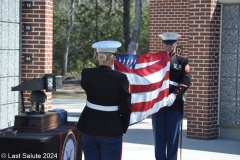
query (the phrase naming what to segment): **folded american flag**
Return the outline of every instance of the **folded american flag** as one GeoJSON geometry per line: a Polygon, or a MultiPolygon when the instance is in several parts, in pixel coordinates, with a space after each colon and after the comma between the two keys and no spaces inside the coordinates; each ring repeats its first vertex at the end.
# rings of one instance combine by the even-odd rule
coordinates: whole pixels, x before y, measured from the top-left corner
{"type": "Polygon", "coordinates": [[[129,90],[132,95],[131,103],[132,111],[130,121],[130,125],[137,123],[143,120],[149,116],[155,113],[160,109],[165,106],[166,106],[166,102],[168,94],[169,82],[170,60],[169,56],[167,52],[160,52],[156,53],[152,53],[136,55],[126,54],[117,54],[115,62],[113,67],[114,69],[123,73],[127,75],[130,85],[129,90]]]}

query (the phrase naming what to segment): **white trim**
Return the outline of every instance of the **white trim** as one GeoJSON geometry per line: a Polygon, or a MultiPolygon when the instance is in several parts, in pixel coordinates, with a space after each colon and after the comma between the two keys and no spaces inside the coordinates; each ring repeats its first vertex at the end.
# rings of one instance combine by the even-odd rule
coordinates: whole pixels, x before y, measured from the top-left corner
{"type": "Polygon", "coordinates": [[[219,0],[220,3],[224,3],[228,4],[235,3],[239,3],[240,5],[240,0],[219,0]]]}
{"type": "Polygon", "coordinates": [[[91,103],[88,101],[87,100],[86,104],[88,107],[96,110],[105,111],[118,111],[118,106],[104,106],[98,105],[91,103]]]}

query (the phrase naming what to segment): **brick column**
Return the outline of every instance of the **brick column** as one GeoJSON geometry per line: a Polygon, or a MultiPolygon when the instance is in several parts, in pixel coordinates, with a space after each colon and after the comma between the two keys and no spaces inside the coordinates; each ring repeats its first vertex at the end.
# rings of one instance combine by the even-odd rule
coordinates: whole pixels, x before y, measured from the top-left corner
{"type": "MultiPolygon", "coordinates": [[[[47,73],[52,73],[52,46],[53,34],[52,30],[53,24],[53,0],[31,0],[32,4],[32,9],[25,9],[25,2],[28,0],[22,0],[22,67],[21,78],[22,82],[29,80],[35,77],[43,77],[47,73]],[[26,23],[32,24],[32,31],[25,32],[23,28],[26,23]],[[24,59],[25,55],[32,55],[32,62],[26,62],[24,59]]],[[[47,101],[45,104],[45,110],[51,108],[52,96],[51,92],[47,92],[47,101]]],[[[24,91],[24,100],[26,105],[30,105],[28,98],[30,97],[31,91],[24,91]]]]}
{"type": "Polygon", "coordinates": [[[208,1],[210,0],[192,0],[190,4],[189,33],[189,58],[191,65],[191,69],[193,76],[192,85],[188,92],[188,110],[187,137],[192,138],[209,140],[210,139],[214,139],[218,137],[218,128],[217,124],[218,118],[218,111],[217,107],[218,101],[218,85],[213,79],[217,80],[218,74],[219,62],[214,59],[215,55],[219,55],[219,45],[220,41],[219,36],[215,35],[215,29],[220,29],[220,11],[219,13],[215,11],[217,0],[208,1]]]}

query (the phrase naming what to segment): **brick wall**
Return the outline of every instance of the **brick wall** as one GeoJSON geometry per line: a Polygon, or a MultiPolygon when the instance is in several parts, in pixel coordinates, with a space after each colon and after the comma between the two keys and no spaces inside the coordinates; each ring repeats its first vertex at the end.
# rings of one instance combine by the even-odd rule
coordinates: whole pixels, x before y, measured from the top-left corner
{"type": "Polygon", "coordinates": [[[191,89],[189,91],[188,120],[188,125],[187,136],[191,138],[206,139],[214,139],[218,137],[218,128],[217,124],[218,118],[218,111],[215,107],[218,102],[218,85],[214,83],[214,79],[218,77],[218,69],[219,65],[218,61],[215,61],[214,57],[219,54],[219,45],[220,41],[219,36],[215,36],[215,29],[220,29],[220,13],[216,12],[216,1],[203,0],[199,4],[199,0],[191,1],[190,7],[189,32],[189,57],[192,68],[192,72],[193,76],[192,85],[191,89]]]}
{"type": "MultiPolygon", "coordinates": [[[[53,24],[53,0],[32,0],[33,4],[32,9],[25,9],[25,2],[28,0],[22,0],[22,28],[23,28],[26,23],[32,24],[32,31],[27,32],[22,29],[22,57],[21,78],[22,82],[29,80],[35,77],[43,77],[47,73],[52,73],[52,46],[53,34],[52,30],[53,24]],[[26,55],[32,55],[32,62],[25,62],[24,57],[26,55]]],[[[47,92],[47,101],[45,104],[45,111],[51,107],[52,96],[51,92],[47,92]]],[[[31,91],[24,91],[24,102],[26,106],[30,106],[28,99],[30,97],[31,91]]]]}
{"type": "Polygon", "coordinates": [[[183,45],[183,56],[187,56],[188,55],[188,51],[187,46],[189,40],[188,36],[189,28],[189,0],[168,0],[167,2],[162,0],[151,0],[150,3],[150,36],[149,51],[152,52],[157,52],[163,49],[161,38],[158,37],[159,34],[165,32],[177,32],[181,34],[181,37],[177,43],[183,45]]]}
{"type": "Polygon", "coordinates": [[[177,32],[182,35],[177,44],[183,45],[183,53],[182,55],[189,59],[189,63],[191,68],[192,78],[192,84],[187,93],[187,103],[185,106],[185,113],[187,116],[188,121],[187,128],[187,137],[198,139],[214,139],[218,137],[218,128],[217,124],[218,116],[218,111],[216,107],[218,100],[218,85],[214,83],[214,77],[218,78],[218,73],[219,63],[213,58],[219,54],[219,45],[220,41],[219,37],[214,34],[215,29],[220,29],[220,12],[215,11],[217,0],[190,0],[178,0],[170,0],[166,1],[158,0],[152,1],[150,1],[150,52],[156,52],[162,49],[161,39],[158,36],[159,33],[166,32],[177,32]]]}

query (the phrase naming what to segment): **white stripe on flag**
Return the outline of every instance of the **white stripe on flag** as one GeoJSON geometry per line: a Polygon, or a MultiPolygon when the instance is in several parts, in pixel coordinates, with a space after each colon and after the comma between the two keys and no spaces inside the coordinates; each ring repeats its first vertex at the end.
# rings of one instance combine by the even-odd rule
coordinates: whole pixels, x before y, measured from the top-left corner
{"type": "Polygon", "coordinates": [[[170,66],[170,62],[168,62],[166,66],[162,69],[159,71],[154,73],[147,76],[145,76],[143,77],[136,74],[121,72],[126,74],[130,83],[130,84],[139,85],[146,85],[159,82],[164,78],[167,71],[169,71],[170,66]]]}
{"type": "Polygon", "coordinates": [[[159,61],[162,59],[151,62],[147,62],[138,64],[135,65],[135,69],[146,68],[144,67],[150,66],[154,64],[159,62],[159,61]]]}

